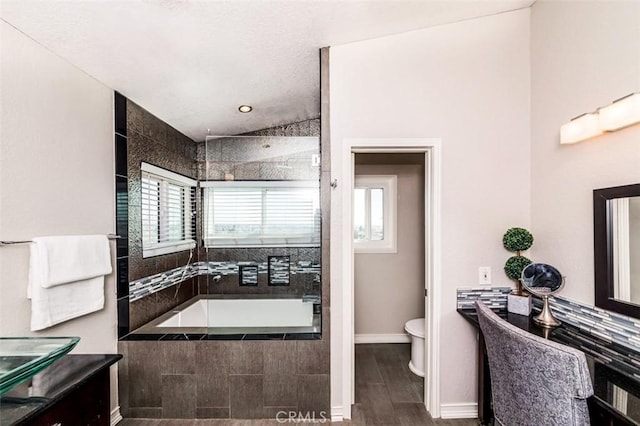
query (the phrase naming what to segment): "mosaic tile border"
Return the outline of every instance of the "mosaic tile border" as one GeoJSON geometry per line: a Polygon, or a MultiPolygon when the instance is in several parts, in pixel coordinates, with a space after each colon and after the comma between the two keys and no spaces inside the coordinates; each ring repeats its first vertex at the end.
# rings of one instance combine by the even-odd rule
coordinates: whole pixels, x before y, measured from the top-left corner
{"type": "Polygon", "coordinates": [[[129,283],[129,302],[137,300],[194,277],[201,275],[198,268],[193,265],[176,268],[157,274],[152,275],[129,283]]]}
{"type": "MultiPolygon", "coordinates": [[[[572,300],[560,297],[550,297],[550,306],[553,313],[559,320],[567,323],[607,342],[612,342],[633,350],[640,353],[640,320],[601,309],[594,306],[588,306],[572,300]]],[[[539,311],[542,305],[542,301],[534,297],[534,308],[539,311]]]]}
{"type": "Polygon", "coordinates": [[[485,287],[483,288],[479,288],[457,289],[457,309],[475,309],[474,305],[476,300],[481,300],[488,306],[493,309],[506,309],[507,305],[507,294],[514,290],[510,287],[485,287]]]}
{"type": "Polygon", "coordinates": [[[578,330],[568,327],[561,327],[554,331],[554,340],[558,342],[566,344],[575,348],[579,348],[597,361],[607,366],[624,374],[640,379],[640,352],[635,348],[631,348],[621,345],[603,340],[598,336],[585,335],[582,330],[578,330]]]}
{"type": "MultiPolygon", "coordinates": [[[[258,266],[258,274],[268,274],[268,262],[197,262],[189,265],[185,268],[184,266],[176,268],[160,273],[129,282],[129,302],[132,302],[159,291],[172,286],[188,279],[202,275],[238,275],[240,266],[258,266]]],[[[321,274],[321,265],[310,261],[299,261],[290,265],[290,274],[321,274]]]]}

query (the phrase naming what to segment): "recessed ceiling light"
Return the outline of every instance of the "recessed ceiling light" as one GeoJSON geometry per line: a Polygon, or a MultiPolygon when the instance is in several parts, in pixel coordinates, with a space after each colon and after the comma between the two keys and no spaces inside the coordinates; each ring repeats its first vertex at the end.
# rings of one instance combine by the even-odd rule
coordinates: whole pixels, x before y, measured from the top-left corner
{"type": "Polygon", "coordinates": [[[238,109],[241,113],[248,113],[252,111],[252,106],[248,105],[240,105],[238,109]]]}

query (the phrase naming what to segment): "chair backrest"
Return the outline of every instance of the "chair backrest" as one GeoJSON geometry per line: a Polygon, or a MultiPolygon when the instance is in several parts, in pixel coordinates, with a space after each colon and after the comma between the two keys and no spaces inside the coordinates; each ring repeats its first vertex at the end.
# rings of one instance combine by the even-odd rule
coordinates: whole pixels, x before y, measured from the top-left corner
{"type": "Polygon", "coordinates": [[[476,310],[488,353],[495,419],[505,426],[556,425],[590,425],[586,399],[594,393],[584,353],[573,348],[541,338],[518,328],[502,319],[481,302],[476,301],[476,310]]]}

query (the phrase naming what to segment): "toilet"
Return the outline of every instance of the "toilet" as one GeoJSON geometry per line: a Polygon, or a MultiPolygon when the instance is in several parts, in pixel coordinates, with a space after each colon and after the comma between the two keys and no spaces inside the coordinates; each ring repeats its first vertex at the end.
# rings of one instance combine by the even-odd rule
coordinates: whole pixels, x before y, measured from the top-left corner
{"type": "Polygon", "coordinates": [[[418,376],[424,377],[424,358],[425,336],[425,318],[418,318],[406,322],[405,326],[405,330],[411,337],[411,359],[408,365],[411,371],[418,376]]]}

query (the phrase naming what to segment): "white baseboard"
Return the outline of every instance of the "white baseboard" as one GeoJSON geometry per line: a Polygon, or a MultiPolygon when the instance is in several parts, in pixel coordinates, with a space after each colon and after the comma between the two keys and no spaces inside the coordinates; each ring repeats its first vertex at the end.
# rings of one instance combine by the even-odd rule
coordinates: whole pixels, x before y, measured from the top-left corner
{"type": "Polygon", "coordinates": [[[442,419],[451,419],[474,418],[478,417],[478,403],[467,403],[465,404],[441,404],[440,409],[440,414],[442,419]]]}
{"type": "Polygon", "coordinates": [[[341,422],[344,420],[343,413],[343,407],[341,406],[335,406],[331,407],[331,422],[341,422]]]}
{"type": "Polygon", "coordinates": [[[110,418],[110,425],[113,426],[117,425],[119,422],[123,420],[123,418],[120,412],[120,408],[121,407],[117,406],[112,410],[110,418]]]}
{"type": "Polygon", "coordinates": [[[398,334],[355,334],[355,344],[387,343],[410,343],[411,339],[409,335],[404,333],[398,334]]]}

